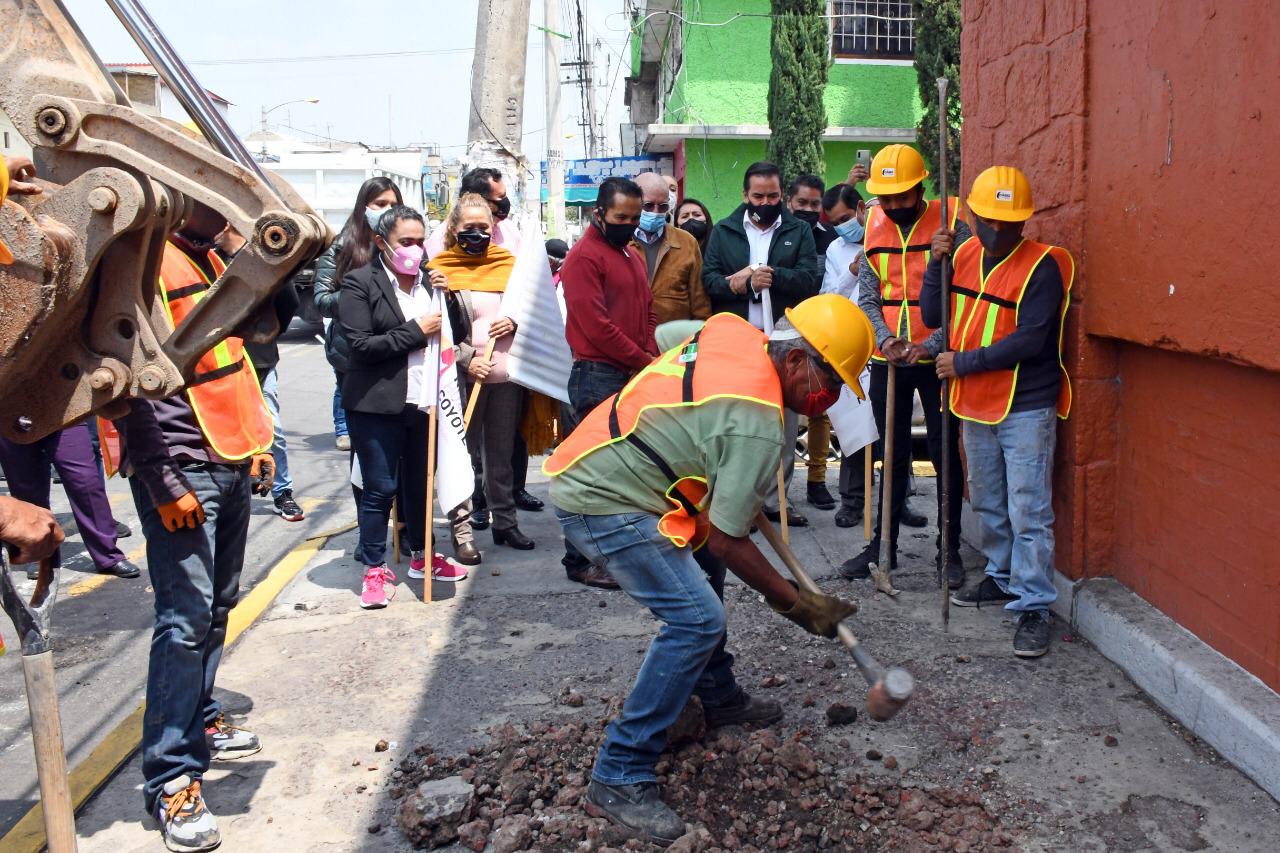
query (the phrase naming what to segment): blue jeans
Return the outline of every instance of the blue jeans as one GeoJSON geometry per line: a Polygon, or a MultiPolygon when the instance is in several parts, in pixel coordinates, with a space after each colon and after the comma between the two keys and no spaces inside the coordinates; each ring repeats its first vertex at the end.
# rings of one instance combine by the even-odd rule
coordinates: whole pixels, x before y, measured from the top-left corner
{"type": "Polygon", "coordinates": [[[166,530],[146,489],[133,476],[129,479],[145,539],[149,575],[155,598],[155,624],[150,652],[142,743],[145,805],[150,814],[165,783],[185,774],[200,779],[211,761],[203,731],[222,711],[212,692],[226,637],[228,614],[237,601],[250,517],[249,466],[183,462],[182,471],[202,505],[207,519],[201,529],[166,530]]]}
{"type": "Polygon", "coordinates": [[[342,374],[336,374],[336,382],[333,395],[332,410],[335,438],[349,436],[346,414],[342,404],[341,392],[342,374]]]}
{"type": "Polygon", "coordinates": [[[348,423],[354,452],[359,460],[363,486],[358,514],[360,546],[366,565],[378,565],[385,561],[387,527],[393,500],[401,495],[400,517],[405,523],[410,549],[421,550],[425,542],[426,483],[425,472],[428,432],[428,413],[407,404],[401,413],[392,415],[347,411],[348,423]]]}
{"type": "Polygon", "coordinates": [[[665,731],[677,718],[697,686],[736,695],[728,655],[719,672],[706,671],[718,648],[722,651],[727,621],[720,597],[689,548],[677,548],[657,531],[657,517],[644,513],[591,516],[556,511],[567,541],[594,563],[604,566],[625,592],[648,609],[664,624],[651,644],[620,716],[609,725],[592,774],[595,780],[612,786],[656,780],[655,765],[666,742],[665,731]]]}
{"type": "Polygon", "coordinates": [[[981,522],[981,549],[987,560],[985,571],[1002,589],[1018,597],[1005,606],[1012,611],[1044,610],[1055,601],[1052,489],[1052,468],[1056,437],[1057,416],[1054,407],[1010,413],[1000,424],[988,425],[965,421],[962,429],[968,470],[970,502],[981,522]]]}
{"type": "Polygon", "coordinates": [[[275,466],[275,471],[271,491],[274,498],[280,497],[284,491],[293,489],[293,483],[289,473],[286,440],[283,432],[279,402],[277,369],[274,367],[260,378],[262,393],[272,417],[274,433],[271,450],[275,466]]]}

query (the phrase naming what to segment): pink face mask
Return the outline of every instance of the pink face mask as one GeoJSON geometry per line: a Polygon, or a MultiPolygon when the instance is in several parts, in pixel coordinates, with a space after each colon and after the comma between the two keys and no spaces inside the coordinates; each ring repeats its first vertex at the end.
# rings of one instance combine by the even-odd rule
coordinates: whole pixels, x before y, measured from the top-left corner
{"type": "Polygon", "coordinates": [[[422,245],[412,244],[408,246],[400,246],[395,248],[388,258],[391,267],[396,272],[403,275],[412,275],[418,272],[423,259],[425,250],[422,245]]]}

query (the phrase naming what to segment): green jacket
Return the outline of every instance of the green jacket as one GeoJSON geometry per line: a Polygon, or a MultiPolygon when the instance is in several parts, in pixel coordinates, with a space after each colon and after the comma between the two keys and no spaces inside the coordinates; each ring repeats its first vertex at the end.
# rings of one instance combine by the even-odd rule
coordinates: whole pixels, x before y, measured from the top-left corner
{"type": "MultiPolygon", "coordinates": [[[[768,254],[768,265],[773,268],[772,301],[775,321],[781,318],[784,310],[819,292],[822,278],[811,226],[793,216],[784,209],[780,223],[772,238],[768,254]]],[[[714,226],[703,259],[702,279],[715,313],[731,312],[746,319],[749,305],[753,300],[751,293],[737,294],[731,290],[726,277],[750,265],[750,249],[743,220],[746,207],[744,203],[714,226]]]]}

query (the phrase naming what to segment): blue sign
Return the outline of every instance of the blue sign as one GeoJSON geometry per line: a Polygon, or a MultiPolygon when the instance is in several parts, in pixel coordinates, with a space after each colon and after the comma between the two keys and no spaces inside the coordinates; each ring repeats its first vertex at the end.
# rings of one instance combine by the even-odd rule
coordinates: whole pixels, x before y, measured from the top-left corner
{"type": "MultiPolygon", "coordinates": [[[[649,156],[620,156],[571,160],[565,161],[565,202],[571,204],[587,204],[594,203],[599,185],[608,177],[623,177],[632,179],[644,172],[661,173],[662,168],[670,166],[670,161],[662,158],[649,156]]],[[[547,161],[541,161],[541,197],[544,202],[547,197],[547,161]]]]}

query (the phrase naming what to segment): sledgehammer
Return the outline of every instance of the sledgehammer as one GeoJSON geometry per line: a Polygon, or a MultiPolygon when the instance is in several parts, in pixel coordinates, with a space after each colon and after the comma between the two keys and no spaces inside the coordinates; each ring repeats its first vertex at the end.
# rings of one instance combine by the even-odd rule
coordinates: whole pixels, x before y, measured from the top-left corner
{"type": "MultiPolygon", "coordinates": [[[[899,712],[911,698],[914,690],[914,677],[903,668],[893,667],[886,670],[861,644],[850,628],[841,623],[836,634],[849,651],[857,667],[870,686],[865,701],[866,710],[871,719],[882,722],[889,720],[899,712]]],[[[782,541],[777,531],[761,511],[754,522],[800,586],[812,592],[821,591],[804,570],[788,545],[782,541]]]]}

